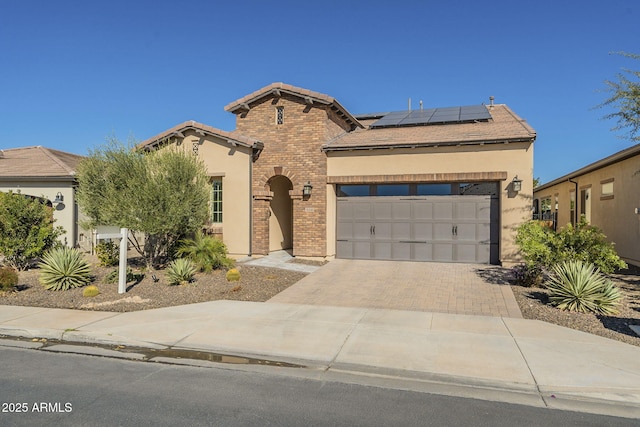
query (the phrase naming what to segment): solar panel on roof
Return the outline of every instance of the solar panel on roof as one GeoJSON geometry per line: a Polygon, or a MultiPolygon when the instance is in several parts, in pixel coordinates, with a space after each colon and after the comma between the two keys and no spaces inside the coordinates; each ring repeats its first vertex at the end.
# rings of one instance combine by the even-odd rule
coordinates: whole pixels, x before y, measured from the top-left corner
{"type": "Polygon", "coordinates": [[[492,118],[485,105],[476,105],[470,106],[439,108],[420,110],[393,112],[387,114],[372,124],[370,128],[375,128],[422,125],[450,123],[459,123],[479,121],[486,121],[492,118]]]}

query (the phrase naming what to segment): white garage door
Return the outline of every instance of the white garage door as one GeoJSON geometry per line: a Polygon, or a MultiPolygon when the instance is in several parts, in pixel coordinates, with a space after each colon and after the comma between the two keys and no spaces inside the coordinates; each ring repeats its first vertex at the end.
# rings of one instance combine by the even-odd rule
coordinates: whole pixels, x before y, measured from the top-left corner
{"type": "Polygon", "coordinates": [[[498,263],[498,199],[494,196],[468,196],[380,197],[339,197],[337,201],[337,258],[397,260],[485,263],[498,263]]]}

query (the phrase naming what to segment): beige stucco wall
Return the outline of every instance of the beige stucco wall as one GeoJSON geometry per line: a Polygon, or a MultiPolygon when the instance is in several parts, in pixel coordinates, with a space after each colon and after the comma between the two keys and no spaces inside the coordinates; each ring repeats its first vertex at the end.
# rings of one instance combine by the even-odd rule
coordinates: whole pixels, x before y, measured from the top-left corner
{"type": "MultiPolygon", "coordinates": [[[[533,188],[533,143],[511,143],[509,144],[493,144],[441,147],[340,151],[328,152],[328,176],[406,175],[411,174],[428,174],[432,173],[449,174],[477,172],[506,172],[506,180],[500,182],[500,227],[501,231],[500,246],[500,257],[503,265],[509,266],[521,260],[515,242],[515,228],[524,221],[530,219],[533,188]],[[517,175],[522,181],[522,190],[517,193],[511,192],[511,180],[517,175]]],[[[335,189],[328,192],[328,237],[329,253],[335,254],[336,202],[335,189]]]]}
{"type": "MultiPolygon", "coordinates": [[[[628,262],[640,266],[640,216],[634,212],[635,208],[640,208],[640,154],[630,158],[571,179],[579,184],[576,197],[578,204],[578,213],[580,208],[580,190],[591,187],[591,219],[590,223],[602,229],[608,240],[614,242],[616,250],[620,256],[628,262]],[[603,197],[601,190],[601,182],[613,179],[613,198],[603,197]]],[[[552,201],[551,207],[554,212],[555,196],[558,195],[558,228],[562,227],[571,222],[570,213],[570,193],[575,190],[575,185],[567,180],[550,187],[535,191],[534,198],[540,200],[550,197],[552,201]]]]}
{"type": "Polygon", "coordinates": [[[222,177],[223,211],[223,223],[213,225],[222,227],[223,238],[231,257],[240,257],[250,255],[250,237],[251,225],[250,216],[251,208],[250,185],[252,148],[238,145],[234,147],[229,143],[221,139],[211,136],[201,136],[192,131],[187,131],[183,140],[179,140],[168,146],[182,148],[188,153],[193,153],[193,146],[194,142],[198,144],[198,156],[205,164],[208,174],[212,177],[222,177]]]}
{"type": "Polygon", "coordinates": [[[0,183],[0,191],[5,192],[12,191],[16,194],[19,190],[21,194],[45,198],[51,201],[55,199],[56,194],[59,192],[63,195],[64,203],[54,206],[54,217],[55,221],[54,225],[63,227],[65,233],[58,239],[63,243],[69,246],[74,246],[78,241],[78,237],[81,233],[88,238],[90,234],[83,230],[79,230],[77,226],[76,210],[75,205],[75,194],[72,181],[68,180],[64,181],[28,181],[9,181],[0,183]]]}

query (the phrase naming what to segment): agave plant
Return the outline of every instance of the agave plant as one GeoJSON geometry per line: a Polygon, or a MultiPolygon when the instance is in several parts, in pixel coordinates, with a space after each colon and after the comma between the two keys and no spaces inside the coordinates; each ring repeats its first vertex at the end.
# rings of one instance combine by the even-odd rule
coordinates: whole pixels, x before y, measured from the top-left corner
{"type": "Polygon", "coordinates": [[[187,258],[194,262],[200,271],[209,272],[213,269],[224,267],[233,267],[233,261],[227,257],[227,249],[225,244],[220,240],[210,236],[205,235],[201,232],[197,232],[194,239],[184,239],[180,241],[181,245],[177,252],[178,256],[187,258]]]}
{"type": "Polygon", "coordinates": [[[184,258],[180,258],[175,260],[170,263],[166,270],[166,276],[170,285],[185,284],[191,281],[197,271],[197,267],[195,265],[191,260],[184,258]]]}
{"type": "Polygon", "coordinates": [[[599,270],[592,264],[579,261],[567,261],[554,266],[552,275],[546,285],[550,292],[550,302],[562,310],[589,312],[608,315],[617,313],[619,304],[622,297],[620,290],[609,280],[601,274],[599,270]]]}
{"type": "Polygon", "coordinates": [[[77,249],[66,247],[61,247],[50,250],[42,258],[42,262],[38,264],[41,270],[39,280],[44,287],[49,290],[67,290],[72,288],[84,286],[91,281],[90,268],[89,264],[85,261],[82,255],[77,249]]]}

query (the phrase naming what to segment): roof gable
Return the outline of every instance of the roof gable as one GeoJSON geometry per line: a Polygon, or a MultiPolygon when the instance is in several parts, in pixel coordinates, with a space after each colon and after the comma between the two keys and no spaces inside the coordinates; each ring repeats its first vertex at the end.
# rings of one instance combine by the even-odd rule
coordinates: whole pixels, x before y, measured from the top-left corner
{"type": "Polygon", "coordinates": [[[137,149],[152,149],[164,143],[170,142],[172,138],[184,138],[187,131],[193,130],[194,132],[203,136],[212,136],[221,139],[231,146],[238,145],[253,148],[261,148],[263,144],[259,141],[239,134],[235,132],[229,132],[212,127],[192,120],[182,123],[167,130],[155,136],[148,139],[137,145],[137,149]]]}
{"type": "Polygon", "coordinates": [[[2,156],[0,156],[0,179],[17,178],[74,178],[77,164],[84,158],[82,156],[62,151],[50,149],[40,146],[25,147],[2,150],[2,156]]]}
{"type": "Polygon", "coordinates": [[[343,107],[336,99],[324,94],[297,87],[280,82],[270,84],[225,106],[225,110],[235,114],[239,114],[250,110],[257,102],[274,97],[280,97],[284,94],[286,94],[299,98],[309,105],[325,105],[333,111],[353,129],[363,127],[356,118],[343,107]]]}

